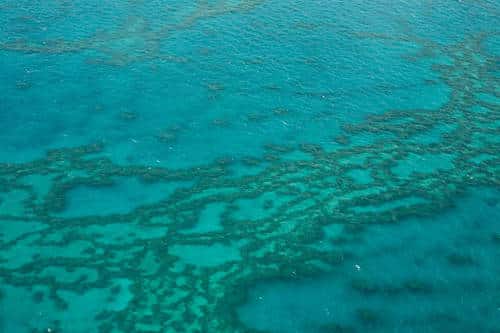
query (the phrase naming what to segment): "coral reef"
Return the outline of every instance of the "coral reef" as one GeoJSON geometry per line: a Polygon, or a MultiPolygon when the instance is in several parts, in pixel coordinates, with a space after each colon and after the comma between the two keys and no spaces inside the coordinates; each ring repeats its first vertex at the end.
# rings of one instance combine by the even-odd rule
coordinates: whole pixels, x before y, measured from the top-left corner
{"type": "MultiPolygon", "coordinates": [[[[444,46],[419,39],[401,37],[423,47],[414,59],[447,58],[433,66],[435,73],[452,90],[448,102],[437,110],[391,110],[344,127],[342,135],[337,137],[338,148],[332,151],[316,144],[303,144],[296,146],[266,145],[264,156],[242,159],[244,165],[263,168],[254,174],[235,177],[231,172],[232,159],[219,160],[192,168],[175,170],[145,165],[123,166],[97,154],[104,148],[102,143],[49,151],[44,158],[21,164],[0,163],[0,218],[4,227],[1,232],[0,285],[28,290],[34,302],[51,304],[55,310],[49,325],[56,332],[63,324],[56,311],[68,311],[72,299],[97,292],[108,295],[93,313],[100,332],[253,332],[239,321],[235,308],[246,300],[248,287],[261,280],[298,278],[324,272],[348,259],[350,253],[320,250],[316,243],[352,239],[365,232],[364,225],[403,222],[405,217],[435,215],[451,205],[452,199],[471,186],[500,186],[500,113],[499,105],[483,96],[498,96],[498,58],[487,53],[481,45],[486,35],[476,35],[452,46],[444,46]],[[146,183],[186,183],[158,202],[142,205],[127,213],[73,217],[64,216],[69,192],[80,186],[103,188],[113,186],[118,178],[135,178],[146,183]],[[197,224],[209,205],[220,205],[218,229],[196,232],[197,224]],[[443,125],[450,128],[431,143],[420,142],[414,137],[431,133],[443,125]],[[343,226],[341,234],[332,238],[323,229],[333,225],[343,226]],[[366,171],[368,181],[359,181],[349,175],[360,170],[366,171]],[[38,183],[25,181],[29,177],[45,178],[46,188],[37,188],[38,183]],[[355,138],[361,135],[368,139],[357,145],[355,138]],[[217,253],[217,261],[202,258],[217,253]],[[303,158],[288,158],[295,153],[303,158]]],[[[158,43],[176,30],[185,29],[205,18],[252,9],[262,1],[198,1],[196,10],[178,23],[153,29],[139,18],[132,19],[115,32],[105,32],[77,41],[60,40],[40,44],[22,41],[10,41],[0,45],[4,51],[60,53],[94,50],[101,54],[98,61],[122,65],[144,60],[164,58],[158,43]],[[126,38],[133,41],[131,49],[136,50],[138,42],[146,52],[117,51],[112,44],[126,38]]],[[[432,293],[432,288],[416,279],[394,289],[371,284],[367,281],[354,281],[352,287],[362,293],[393,292],[432,293]]],[[[384,320],[370,310],[359,309],[358,319],[374,327],[384,320]]],[[[473,265],[473,259],[458,253],[448,256],[450,265],[461,266],[473,265]]],[[[159,141],[168,143],[177,140],[177,129],[168,128],[157,135],[159,141]]],[[[249,121],[261,121],[269,116],[256,113],[247,116],[249,121]]],[[[357,34],[363,38],[393,38],[376,34],[357,34]]],[[[269,112],[279,117],[289,111],[284,107],[269,112]]],[[[207,86],[209,91],[220,91],[224,86],[214,83],[207,86]]],[[[120,118],[134,120],[136,113],[122,112],[120,118]]],[[[351,331],[348,327],[324,327],[328,331],[351,331]]],[[[212,125],[225,126],[225,121],[216,119],[212,125]]],[[[492,242],[499,243],[499,235],[491,236],[492,242]]],[[[321,98],[328,93],[316,93],[321,98]]]]}

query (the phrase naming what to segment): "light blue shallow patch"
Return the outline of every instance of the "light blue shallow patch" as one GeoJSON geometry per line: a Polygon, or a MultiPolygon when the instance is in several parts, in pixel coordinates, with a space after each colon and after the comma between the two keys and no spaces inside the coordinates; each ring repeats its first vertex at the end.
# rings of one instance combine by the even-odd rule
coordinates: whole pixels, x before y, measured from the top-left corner
{"type": "MultiPolygon", "coordinates": [[[[28,332],[33,329],[37,329],[45,332],[52,327],[51,314],[57,312],[56,308],[50,301],[46,301],[40,304],[37,304],[31,300],[31,293],[26,289],[2,284],[2,290],[3,296],[0,300],[0,317],[10,319],[1,321],[1,327],[3,332],[28,332]]],[[[47,292],[46,287],[42,291],[47,292]]]]}
{"type": "Polygon", "coordinates": [[[412,173],[416,172],[423,173],[430,173],[435,172],[441,170],[448,170],[453,168],[453,162],[454,156],[449,154],[421,154],[423,155],[410,154],[406,159],[399,161],[397,166],[390,170],[400,177],[405,178],[409,177],[412,173]]]}
{"type": "Polygon", "coordinates": [[[436,126],[429,131],[428,132],[420,133],[412,137],[411,141],[417,144],[427,144],[440,143],[442,138],[443,134],[449,133],[456,128],[456,124],[445,124],[436,126]]]}
{"type": "Polygon", "coordinates": [[[29,215],[24,206],[24,202],[29,198],[29,194],[25,191],[16,189],[11,191],[7,192],[0,193],[0,214],[4,215],[11,216],[19,217],[29,215]]]}
{"type": "Polygon", "coordinates": [[[182,262],[196,266],[207,267],[220,265],[231,261],[240,260],[241,258],[239,250],[236,246],[229,246],[219,243],[215,243],[211,245],[176,245],[170,248],[169,249],[169,253],[180,258],[182,262]]]}
{"type": "Polygon", "coordinates": [[[495,96],[495,95],[487,93],[481,93],[477,95],[477,98],[486,102],[498,105],[500,105],[500,97],[495,96]]]}
{"type": "Polygon", "coordinates": [[[207,204],[201,212],[196,225],[192,228],[181,231],[184,233],[202,233],[213,232],[222,230],[221,221],[221,215],[225,210],[227,205],[224,203],[217,203],[213,203],[207,204]]]}
{"type": "Polygon", "coordinates": [[[124,178],[119,180],[112,186],[99,187],[79,186],[69,191],[67,195],[67,206],[60,216],[65,217],[74,217],[90,215],[122,214],[127,213],[139,206],[154,203],[168,198],[176,189],[188,186],[191,182],[185,182],[157,183],[151,184],[142,182],[135,178],[124,178]]]}
{"type": "Polygon", "coordinates": [[[47,175],[30,175],[23,178],[23,181],[25,184],[33,186],[36,196],[36,202],[41,203],[44,198],[51,188],[53,181],[51,176],[47,175]]]}
{"type": "Polygon", "coordinates": [[[362,184],[368,184],[372,182],[373,182],[373,178],[372,178],[369,170],[363,169],[352,169],[347,172],[347,175],[353,179],[355,183],[362,184]]]}
{"type": "Polygon", "coordinates": [[[280,201],[284,199],[284,197],[279,196],[274,192],[268,192],[263,194],[256,198],[248,199],[238,199],[235,203],[238,208],[235,212],[231,213],[235,219],[242,220],[256,220],[265,218],[270,216],[276,212],[276,208],[280,201]],[[273,205],[270,207],[266,207],[266,203],[270,203],[273,205]]]}

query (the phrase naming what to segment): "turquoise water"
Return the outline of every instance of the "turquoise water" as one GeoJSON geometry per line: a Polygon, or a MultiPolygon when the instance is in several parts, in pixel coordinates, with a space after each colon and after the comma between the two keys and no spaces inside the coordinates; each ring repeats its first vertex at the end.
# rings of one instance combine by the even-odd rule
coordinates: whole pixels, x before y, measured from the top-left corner
{"type": "Polygon", "coordinates": [[[500,3],[496,1],[285,1],[281,0],[117,1],[20,1],[0,0],[0,143],[0,332],[306,332],[500,332],[500,78],[500,3]]]}

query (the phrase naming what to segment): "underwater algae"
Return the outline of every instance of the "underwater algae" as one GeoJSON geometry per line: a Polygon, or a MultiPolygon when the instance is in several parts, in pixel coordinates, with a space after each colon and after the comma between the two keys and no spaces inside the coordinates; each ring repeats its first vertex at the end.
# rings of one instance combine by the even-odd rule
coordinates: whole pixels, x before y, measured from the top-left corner
{"type": "MultiPolygon", "coordinates": [[[[336,149],[329,151],[318,145],[305,143],[297,146],[267,145],[264,158],[248,158],[242,162],[260,169],[249,175],[232,175],[232,160],[224,159],[187,169],[169,169],[142,165],[121,166],[97,154],[105,147],[102,143],[49,151],[44,158],[25,163],[1,163],[0,170],[0,217],[8,227],[1,230],[0,280],[2,286],[0,300],[22,295],[47,309],[43,316],[22,324],[34,331],[43,326],[56,331],[69,331],[74,324],[101,332],[249,332],[256,331],[243,325],[236,312],[237,306],[245,302],[248,288],[258,281],[269,279],[296,279],[324,272],[349,259],[349,252],[334,249],[337,243],[350,241],[372,224],[404,223],[406,217],[431,216],[443,211],[470,186],[500,186],[500,117],[498,101],[498,58],[487,53],[481,46],[487,34],[478,34],[452,46],[433,44],[419,56],[446,59],[434,65],[433,70],[451,89],[449,100],[437,110],[391,110],[344,127],[336,149]],[[69,192],[81,187],[108,188],[123,179],[135,179],[147,184],[185,184],[158,202],[143,204],[128,212],[76,217],[61,214],[67,208],[69,192]],[[215,227],[199,225],[206,214],[218,222],[215,227]],[[437,137],[424,143],[414,138],[428,134],[437,137]],[[359,134],[369,139],[360,144],[355,143],[359,134]],[[257,212],[248,206],[261,207],[257,212]]],[[[78,42],[60,42],[48,48],[28,43],[2,44],[3,49],[32,52],[69,52],[96,47],[101,41],[120,37],[105,35],[78,42]]],[[[177,27],[182,28],[201,18],[226,12],[206,5],[177,27]]],[[[429,285],[410,280],[404,288],[415,293],[429,293],[429,285]]],[[[377,292],[378,287],[362,281],[353,281],[353,287],[366,293],[377,292]]],[[[452,265],[469,265],[472,259],[451,254],[449,260],[452,265]]],[[[359,309],[359,315],[368,325],[377,317],[368,310],[359,309]]],[[[175,140],[175,132],[164,132],[158,140],[175,140]]],[[[126,54],[118,63],[136,61],[135,55],[126,54]]],[[[366,33],[362,38],[387,38],[366,33]]]]}

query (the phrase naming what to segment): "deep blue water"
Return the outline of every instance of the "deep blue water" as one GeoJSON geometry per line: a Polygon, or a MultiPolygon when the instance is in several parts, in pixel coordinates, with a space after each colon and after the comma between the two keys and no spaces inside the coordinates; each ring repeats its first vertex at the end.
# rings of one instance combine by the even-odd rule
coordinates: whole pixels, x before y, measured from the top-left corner
{"type": "Polygon", "coordinates": [[[500,332],[500,136],[499,31],[500,3],[496,1],[285,1],[281,0],[117,1],[3,1],[0,7],[0,332],[311,332],[500,332]]]}

